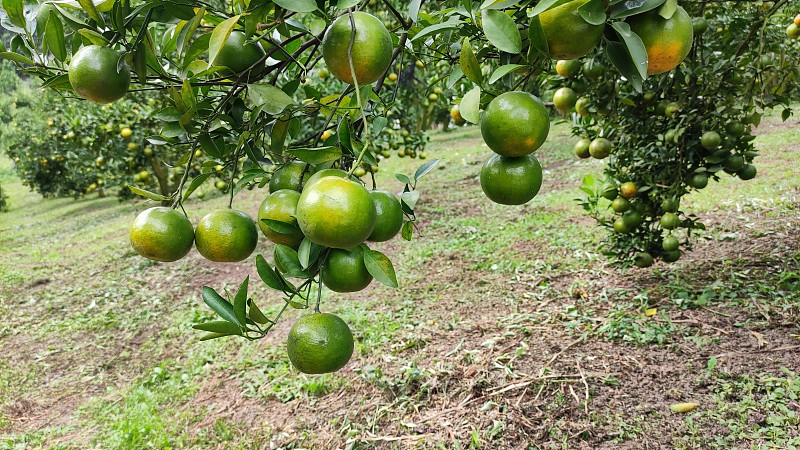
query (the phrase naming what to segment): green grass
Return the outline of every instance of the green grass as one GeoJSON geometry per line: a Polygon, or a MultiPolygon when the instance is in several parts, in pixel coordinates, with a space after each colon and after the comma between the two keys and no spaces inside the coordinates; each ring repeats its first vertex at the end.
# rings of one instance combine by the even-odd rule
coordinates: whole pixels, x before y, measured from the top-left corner
{"type": "MultiPolygon", "coordinates": [[[[471,404],[442,440],[379,441],[377,437],[441,431],[436,424],[415,424],[419,417],[529,376],[575,371],[560,359],[586,357],[568,352],[545,368],[548,357],[576,338],[607,353],[614,349],[640,357],[654,352],[669,358],[683,351],[713,352],[725,339],[711,329],[686,325],[685,314],[731,316],[725,330],[794,333],[800,297],[800,253],[783,241],[770,241],[784,223],[796,224],[799,182],[794,171],[800,132],[785,127],[756,139],[764,159],[757,179],[746,183],[728,177],[689,198],[683,207],[719,223],[700,236],[704,251],[726,250],[709,257],[699,251],[673,266],[658,265],[649,271],[621,271],[607,266],[597,246],[604,232],[587,219],[577,201],[581,178],[602,172],[602,162],[574,160],[568,126],[559,123],[538,155],[546,171],[543,190],[531,203],[514,209],[490,203],[482,195],[476,176],[489,153],[475,126],[433,135],[429,157],[442,159],[440,166],[420,182],[419,229],[412,244],[399,240],[374,246],[391,254],[402,286],[394,290],[375,286],[355,296],[325,295],[323,309],[341,315],[352,327],[359,347],[347,371],[316,377],[299,374],[289,366],[282,341],[297,311],[290,311],[268,339],[256,343],[232,339],[200,343],[190,326],[213,317],[199,298],[200,285],[235,288],[248,273],[254,280],[253,257],[241,265],[211,266],[195,257],[173,264],[155,264],[136,257],[127,244],[127,227],[146,202],[117,203],[116,199],[42,199],[15,180],[8,159],[0,159],[0,182],[10,198],[10,212],[0,214],[0,347],[7,358],[0,362],[0,433],[0,448],[324,448],[332,442],[343,448],[500,448],[537,439],[536,448],[573,448],[600,432],[636,447],[676,419],[667,410],[636,413],[592,402],[604,391],[637,390],[620,374],[587,379],[588,414],[563,417],[564,411],[583,414],[583,385],[576,378],[548,379],[471,404]],[[738,254],[759,239],[776,250],[754,261],[751,253],[738,254]],[[21,407],[29,415],[44,414],[53,421],[29,427],[19,421],[21,407]],[[534,434],[521,434],[520,416],[530,416],[542,428],[534,434]],[[253,422],[243,410],[266,416],[253,422]],[[22,404],[33,397],[39,405],[22,404]]],[[[677,420],[683,433],[670,442],[678,449],[708,445],[717,448],[790,448],[798,445],[796,411],[799,384],[796,373],[763,366],[744,374],[706,368],[707,357],[686,366],[708,386],[700,409],[677,420]],[[750,416],[757,409],[767,418],[753,425],[750,416]]],[[[394,156],[382,163],[377,184],[396,192],[402,188],[393,173],[411,174],[422,162],[394,156]]],[[[250,294],[268,316],[281,306],[280,297],[254,282],[250,294]]],[[[226,203],[224,197],[186,205],[192,220],[226,203]]],[[[238,196],[235,205],[254,214],[263,193],[255,191],[238,196]]],[[[272,248],[262,242],[256,251],[268,257],[272,248]]],[[[611,353],[609,366],[628,363],[611,353]]]]}

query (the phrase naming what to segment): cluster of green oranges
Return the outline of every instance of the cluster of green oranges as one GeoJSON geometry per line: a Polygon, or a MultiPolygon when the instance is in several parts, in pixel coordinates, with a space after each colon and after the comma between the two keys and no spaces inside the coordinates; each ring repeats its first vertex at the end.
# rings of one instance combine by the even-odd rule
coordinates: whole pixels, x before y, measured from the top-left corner
{"type": "MultiPolygon", "coordinates": [[[[365,167],[374,172],[378,167],[358,166],[351,174],[339,168],[319,167],[300,161],[289,161],[272,172],[269,182],[269,194],[260,205],[256,222],[244,212],[231,209],[213,211],[201,219],[195,229],[184,214],[173,208],[155,207],[142,212],[135,220],[130,232],[131,243],[136,252],[147,258],[159,261],[175,261],[185,256],[194,244],[200,254],[211,261],[224,262],[242,261],[252,254],[258,242],[258,228],[275,246],[277,268],[288,277],[295,276],[289,269],[281,266],[277,253],[283,246],[297,250],[305,240],[320,248],[319,256],[309,264],[310,278],[319,275],[322,284],[336,292],[357,292],[367,287],[374,280],[365,263],[366,242],[382,242],[394,238],[403,226],[404,214],[399,200],[393,193],[380,190],[367,190],[356,177],[366,175],[365,167]]],[[[366,13],[356,12],[352,16],[356,26],[355,44],[350,50],[351,24],[347,14],[334,21],[323,40],[322,49],[330,74],[347,83],[354,83],[352,71],[344,55],[352,51],[357,83],[373,83],[387,68],[391,59],[392,43],[388,31],[378,19],[366,13]]],[[[288,358],[299,371],[316,374],[338,370],[350,360],[354,346],[352,334],[346,323],[336,315],[316,313],[302,317],[294,324],[287,340],[288,358]]],[[[252,63],[237,68],[248,71],[252,63]]],[[[332,132],[326,132],[321,139],[329,139],[332,132]]]]}
{"type": "Polygon", "coordinates": [[[488,105],[481,118],[481,134],[488,147],[495,153],[485,163],[480,172],[480,183],[483,191],[488,198],[497,203],[507,205],[518,205],[525,204],[536,196],[542,184],[542,169],[540,163],[533,154],[545,141],[549,133],[550,123],[548,112],[541,101],[532,94],[521,91],[514,91],[504,93],[494,98],[488,105]]]}

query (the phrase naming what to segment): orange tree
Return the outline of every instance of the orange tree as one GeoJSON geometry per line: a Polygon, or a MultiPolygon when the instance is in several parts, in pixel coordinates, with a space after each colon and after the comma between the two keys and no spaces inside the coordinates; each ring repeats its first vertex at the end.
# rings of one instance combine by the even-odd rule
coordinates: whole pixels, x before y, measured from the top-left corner
{"type": "MultiPolygon", "coordinates": [[[[50,4],[28,7],[20,0],[4,0],[4,26],[16,35],[0,52],[50,88],[102,103],[113,101],[126,91],[155,90],[165,105],[154,116],[160,123],[159,137],[149,141],[166,155],[164,165],[185,167],[176,186],[169,194],[153,192],[143,185],[130,187],[136,194],[173,205],[174,215],[162,209],[144,211],[132,228],[131,242],[144,256],[167,261],[183,256],[192,237],[201,254],[214,261],[240,261],[252,253],[259,228],[275,245],[271,263],[260,254],[255,258],[258,275],[267,286],[283,294],[285,302],[275,318],[265,317],[248,294],[249,278],[228,299],[211,287],[202,288],[203,301],[219,315],[219,320],[196,325],[209,338],[236,335],[254,340],[266,335],[287,307],[312,308],[315,313],[296,323],[289,335],[289,358],[299,370],[315,373],[337,370],[349,360],[354,345],[349,327],[337,317],[320,313],[323,285],[340,292],[354,292],[376,280],[391,287],[398,284],[391,260],[367,243],[413,235],[419,181],[437,162],[424,163],[413,175],[395,174],[405,186],[399,197],[378,189],[366,173],[377,168],[386,140],[405,129],[424,130],[425,113],[407,114],[411,105],[439,102],[437,87],[460,99],[452,117],[481,124],[481,132],[493,153],[481,171],[481,186],[489,198],[503,204],[522,204],[535,197],[541,185],[542,169],[534,154],[549,133],[549,115],[540,98],[548,87],[546,74],[557,60],[583,58],[605,62],[606,70],[587,69],[593,82],[569,81],[577,93],[607,92],[613,101],[577,100],[576,132],[598,141],[585,144],[586,151],[624,161],[620,149],[629,148],[616,127],[602,128],[600,114],[648,89],[660,98],[690,80],[711,84],[710,73],[732,74],[738,70],[721,62],[706,66],[704,78],[694,78],[680,66],[686,45],[671,45],[669,32],[650,40],[650,21],[686,19],[676,0],[520,0],[451,1],[397,0],[266,0],[221,4],[189,0],[165,0],[132,4],[129,0],[50,4]],[[230,209],[209,213],[192,231],[176,214],[185,213],[181,202],[213,177],[210,171],[190,172],[199,156],[229,171],[230,209]],[[247,214],[232,209],[236,193],[247,186],[265,189],[257,226],[247,214]],[[159,242],[181,242],[175,249],[150,244],[159,242]],[[404,81],[413,81],[405,95],[397,94],[404,81]]],[[[730,63],[760,41],[763,49],[772,38],[766,19],[788,2],[782,0],[759,16],[729,9],[734,29],[718,44],[698,42],[696,51],[706,55],[722,48],[730,63]],[[745,40],[733,51],[728,44],[742,35],[760,37],[745,40]]],[[[625,202],[646,205],[649,183],[619,178],[625,202]]],[[[656,177],[659,165],[629,167],[627,174],[656,177]]],[[[692,118],[690,108],[664,104],[665,115],[692,118]]],[[[731,89],[745,99],[754,86],[746,78],[731,89]]],[[[574,96],[564,93],[558,109],[568,111],[574,96]]],[[[698,169],[688,158],[677,163],[684,172],[698,169]]],[[[560,72],[574,77],[576,63],[569,63],[560,72]]],[[[598,203],[590,198],[587,208],[596,212],[598,203]]]]}

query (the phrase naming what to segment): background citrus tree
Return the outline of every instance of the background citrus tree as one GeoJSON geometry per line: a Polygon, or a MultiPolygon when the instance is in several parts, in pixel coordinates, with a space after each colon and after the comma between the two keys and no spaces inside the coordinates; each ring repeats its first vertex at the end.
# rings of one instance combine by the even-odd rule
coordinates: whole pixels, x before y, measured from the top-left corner
{"type": "MultiPolygon", "coordinates": [[[[793,88],[783,47],[788,0],[744,8],[704,3],[681,5],[675,0],[650,0],[632,3],[618,0],[444,1],[275,0],[221,4],[191,1],[132,3],[127,0],[26,5],[20,0],[6,0],[3,27],[16,34],[0,54],[54,90],[112,106],[102,106],[100,116],[137,97],[131,91],[157,92],[139,141],[152,149],[152,171],[172,167],[176,185],[153,189],[140,173],[130,188],[136,194],[174,207],[144,211],[132,229],[132,243],[140,254],[161,261],[180,259],[194,245],[211,261],[239,261],[251,255],[258,235],[252,218],[232,209],[236,192],[246,188],[269,188],[257,225],[276,245],[272,265],[261,255],[255,260],[262,282],[285,295],[287,307],[320,309],[322,285],[350,292],[374,279],[390,286],[398,286],[391,260],[367,246],[379,221],[409,241],[413,236],[418,180],[434,167],[435,161],[421,165],[414,175],[396,174],[405,187],[398,200],[391,193],[383,210],[372,173],[388,148],[420,155],[424,139],[418,134],[435,122],[447,122],[442,96],[458,97],[459,117],[480,125],[485,141],[493,152],[480,176],[485,194],[497,203],[522,204],[534,197],[541,186],[542,169],[534,155],[549,132],[549,116],[541,101],[555,87],[548,73],[558,60],[584,59],[572,64],[569,87],[587,99],[563,91],[554,104],[564,114],[575,105],[575,133],[588,140],[589,155],[609,158],[606,186],[586,179],[587,209],[605,226],[614,227],[599,198],[613,198],[622,217],[610,242],[610,254],[646,267],[656,254],[674,260],[681,244],[665,246],[665,230],[698,227],[693,218],[679,216],[679,197],[722,168],[746,178],[753,155],[745,122],[765,109],[786,103],[793,88]],[[206,182],[230,191],[229,208],[205,216],[190,237],[182,202],[206,182]],[[698,151],[699,133],[715,130],[720,133],[719,154],[698,151]],[[344,286],[324,273],[333,263],[352,274],[344,286]],[[709,38],[690,22],[701,15],[719,34],[709,38]],[[162,240],[181,244],[174,248],[155,244],[162,240]],[[224,172],[227,182],[213,178],[224,172]],[[335,205],[325,198],[344,199],[335,205]]],[[[252,339],[265,336],[278,318],[265,318],[249,295],[247,278],[229,299],[210,287],[203,287],[203,299],[222,319],[196,326],[213,338],[236,334],[252,339]]],[[[308,367],[300,360],[317,350],[289,351],[295,365],[313,372],[337,369],[341,360],[308,367]]],[[[100,167],[109,163],[88,140],[81,161],[100,167]]],[[[333,319],[322,326],[338,336],[347,335],[333,319]]],[[[292,333],[289,340],[302,348],[312,341],[292,333]]],[[[338,348],[353,351],[351,335],[338,348]]],[[[312,333],[300,324],[297,333],[312,333]]]]}

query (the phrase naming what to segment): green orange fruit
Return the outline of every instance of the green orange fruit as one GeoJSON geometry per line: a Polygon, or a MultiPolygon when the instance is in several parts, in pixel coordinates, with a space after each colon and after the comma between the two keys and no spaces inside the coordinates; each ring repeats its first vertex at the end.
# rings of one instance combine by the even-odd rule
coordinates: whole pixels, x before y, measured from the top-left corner
{"type": "Polygon", "coordinates": [[[591,142],[592,141],[586,138],[582,138],[576,142],[573,148],[575,155],[583,159],[588,158],[591,156],[589,149],[591,142]]]}
{"type": "Polygon", "coordinates": [[[501,94],[492,100],[487,107],[481,119],[481,133],[484,140],[491,150],[502,156],[515,157],[527,155],[538,149],[545,141],[549,133],[550,123],[548,112],[538,98],[529,93],[521,91],[514,91],[501,94]]]}
{"type": "Polygon", "coordinates": [[[302,241],[304,236],[297,225],[297,221],[295,217],[296,209],[300,196],[297,191],[288,189],[282,189],[272,193],[264,199],[260,206],[258,213],[258,225],[263,234],[271,241],[277,244],[285,245],[296,249],[302,241]],[[291,233],[286,233],[277,231],[269,226],[265,220],[271,220],[281,222],[295,228],[291,233]]]}
{"type": "Polygon", "coordinates": [[[191,249],[194,239],[194,229],[186,216],[174,209],[166,207],[153,207],[142,212],[136,217],[129,234],[131,245],[138,254],[146,258],[157,261],[168,262],[176,261],[184,257],[191,249]]]}
{"type": "Polygon", "coordinates": [[[326,169],[322,169],[316,172],[307,179],[304,186],[310,186],[320,179],[327,176],[334,176],[342,178],[347,178],[348,175],[346,171],[339,169],[330,168],[326,169]]]}
{"type": "Polygon", "coordinates": [[[579,60],[570,59],[566,60],[562,59],[557,61],[556,66],[556,72],[561,76],[565,78],[571,78],[577,75],[580,71],[581,66],[579,60]]]}
{"type": "Polygon", "coordinates": [[[521,205],[533,199],[540,190],[542,182],[542,168],[537,159],[532,155],[517,157],[505,157],[495,154],[490,157],[481,169],[480,176],[480,183],[483,191],[488,198],[497,203],[507,205],[521,205]]]}
{"type": "Polygon", "coordinates": [[[198,252],[208,260],[218,262],[235,262],[244,260],[251,255],[255,248],[258,240],[258,233],[256,225],[249,215],[241,211],[230,209],[221,209],[209,213],[200,220],[195,231],[195,244],[198,252]]]}
{"type": "Polygon", "coordinates": [[[678,6],[671,19],[665,19],[659,15],[659,8],[637,15],[630,17],[628,21],[632,31],[640,37],[645,47],[648,57],[647,75],[654,75],[667,72],[678,66],[685,58],[691,49],[693,37],[693,28],[692,19],[682,7],[678,6]]]}
{"type": "Polygon", "coordinates": [[[378,80],[387,70],[391,62],[393,45],[390,33],[379,19],[369,14],[362,12],[353,12],[352,17],[355,27],[355,36],[351,53],[350,48],[351,36],[353,32],[350,15],[344,14],[334,21],[323,38],[322,51],[325,62],[333,75],[346,83],[353,84],[353,78],[348,55],[352,55],[352,64],[358,84],[363,85],[370,84],[378,80]]]}
{"type": "Polygon", "coordinates": [[[106,104],[122,98],[128,91],[130,84],[130,69],[124,61],[120,64],[121,54],[110,48],[91,45],[83,47],[73,55],[69,65],[68,76],[70,83],[77,94],[83,98],[99,104],[106,104]]]}
{"type": "Polygon", "coordinates": [[[322,374],[336,371],[344,367],[351,358],[354,348],[354,340],[351,330],[343,320],[335,315],[327,313],[316,313],[299,318],[295,323],[289,333],[287,341],[287,350],[289,359],[295,368],[306,374],[322,374]]]}
{"type": "Polygon", "coordinates": [[[753,179],[757,175],[757,171],[756,167],[752,164],[745,164],[737,173],[738,177],[743,180],[748,180],[753,179]]]}
{"type": "Polygon", "coordinates": [[[214,60],[213,65],[226,67],[230,70],[223,73],[231,73],[238,74],[244,72],[257,63],[258,63],[253,69],[256,73],[264,68],[265,64],[262,60],[266,53],[262,45],[257,42],[247,42],[246,34],[240,31],[232,31],[214,60]]]}
{"type": "Polygon", "coordinates": [[[589,109],[591,101],[588,97],[581,97],[576,100],[575,107],[576,111],[581,117],[585,117],[591,114],[591,112],[589,109]]]}
{"type": "Polygon", "coordinates": [[[589,152],[591,156],[597,159],[603,159],[609,156],[613,148],[612,144],[609,140],[605,138],[599,137],[592,141],[589,147],[589,152]]]}
{"type": "Polygon", "coordinates": [[[588,24],[576,10],[591,0],[571,0],[563,3],[542,13],[538,17],[548,45],[550,57],[556,59],[575,59],[588,53],[596,47],[603,33],[604,24],[596,25],[588,24]]]}
{"type": "Polygon", "coordinates": [[[397,235],[402,227],[403,223],[403,213],[400,202],[395,195],[387,191],[374,190],[369,192],[375,204],[377,214],[375,227],[368,238],[369,241],[378,242],[388,241],[397,235]]]}
{"type": "Polygon", "coordinates": [[[653,256],[646,252],[638,252],[634,257],[634,263],[637,267],[644,268],[648,267],[652,265],[654,261],[653,256]]]}
{"type": "Polygon", "coordinates": [[[554,106],[559,112],[563,113],[567,112],[574,107],[577,101],[578,97],[574,90],[570,88],[566,87],[562,87],[555,92],[553,99],[554,106]]]}
{"type": "Polygon", "coordinates": [[[623,197],[617,197],[612,201],[611,206],[612,210],[618,213],[623,213],[629,210],[631,205],[629,201],[623,197]]]}
{"type": "Polygon", "coordinates": [[[721,141],[721,136],[715,131],[709,131],[704,133],[701,137],[701,146],[708,150],[712,150],[716,148],[720,145],[721,141]]]}
{"type": "Polygon", "coordinates": [[[627,199],[631,199],[637,196],[638,188],[636,184],[632,182],[624,182],[619,187],[619,192],[621,196],[627,199]]]}
{"type": "Polygon", "coordinates": [[[292,161],[286,163],[275,171],[272,175],[269,184],[269,191],[274,192],[283,189],[289,189],[297,191],[301,191],[306,182],[315,172],[314,167],[303,162],[299,161],[292,161]]]}
{"type": "Polygon", "coordinates": [[[676,213],[667,212],[662,215],[660,221],[661,227],[667,230],[672,230],[676,228],[680,225],[680,220],[676,213]]]}
{"type": "Polygon", "coordinates": [[[321,272],[321,278],[326,287],[333,291],[342,293],[355,292],[362,290],[370,284],[373,278],[365,266],[363,251],[359,246],[351,250],[339,249],[331,249],[323,266],[321,272]]]}
{"type": "Polygon", "coordinates": [[[709,180],[707,175],[703,173],[697,173],[688,178],[687,183],[689,186],[697,189],[701,189],[705,188],[708,184],[708,180],[709,180]]]}
{"type": "Polygon", "coordinates": [[[308,239],[317,244],[334,248],[350,249],[364,242],[371,234],[375,227],[377,216],[376,206],[369,192],[359,183],[335,176],[328,176],[320,179],[303,191],[297,204],[296,217],[300,228],[308,239]]]}
{"type": "Polygon", "coordinates": [[[666,251],[670,252],[674,251],[678,249],[680,245],[678,239],[673,236],[666,236],[662,241],[662,248],[666,251]]]}

